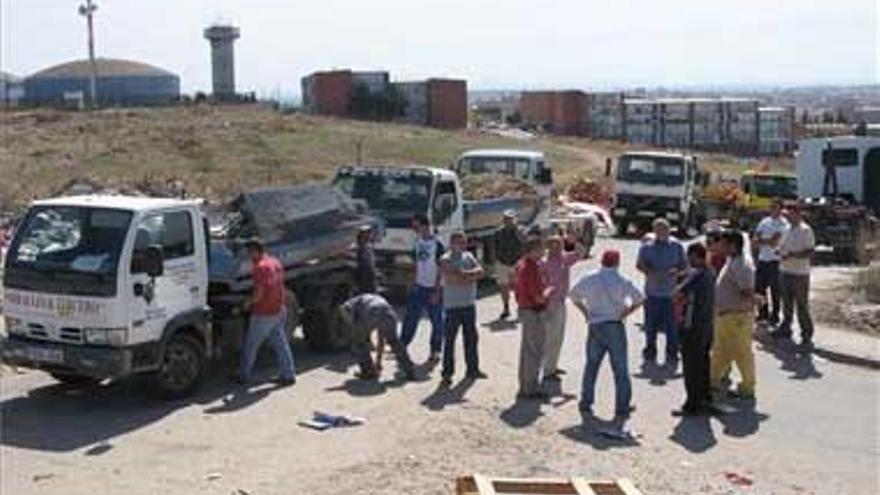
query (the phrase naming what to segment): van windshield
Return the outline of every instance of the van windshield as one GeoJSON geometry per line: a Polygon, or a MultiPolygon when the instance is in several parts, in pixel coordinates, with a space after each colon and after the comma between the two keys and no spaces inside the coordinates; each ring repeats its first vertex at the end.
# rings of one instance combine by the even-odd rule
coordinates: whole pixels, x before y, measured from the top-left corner
{"type": "Polygon", "coordinates": [[[108,275],[116,273],[122,249],[132,216],[131,212],[113,209],[65,206],[38,206],[31,209],[22,225],[7,257],[11,266],[45,272],[108,275]]]}
{"type": "Polygon", "coordinates": [[[656,156],[623,156],[618,161],[617,179],[624,182],[670,185],[680,185],[684,183],[685,170],[683,160],[679,158],[656,156]]]}

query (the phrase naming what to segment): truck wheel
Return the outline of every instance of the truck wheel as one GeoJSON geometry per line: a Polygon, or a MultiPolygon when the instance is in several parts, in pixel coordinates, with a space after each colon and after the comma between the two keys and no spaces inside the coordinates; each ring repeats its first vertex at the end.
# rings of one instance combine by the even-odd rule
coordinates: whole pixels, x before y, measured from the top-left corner
{"type": "Polygon", "coordinates": [[[100,378],[77,374],[57,373],[49,373],[56,380],[64,384],[69,385],[83,386],[96,384],[101,382],[100,378]]]}
{"type": "Polygon", "coordinates": [[[619,221],[617,225],[617,237],[627,238],[630,224],[629,220],[624,219],[619,221]]]}
{"type": "Polygon", "coordinates": [[[350,344],[351,329],[340,313],[341,309],[337,307],[322,309],[308,309],[303,312],[302,317],[303,333],[311,349],[318,352],[329,352],[337,350],[350,344]]]}
{"type": "Polygon", "coordinates": [[[867,229],[862,225],[858,225],[855,237],[855,243],[852,249],[851,257],[853,262],[857,265],[861,266],[865,266],[871,263],[872,254],[868,249],[869,237],[867,229]]]}
{"type": "Polygon", "coordinates": [[[165,399],[176,399],[190,396],[198,387],[204,378],[205,354],[203,347],[196,339],[183,333],[177,333],[170,338],[165,347],[159,369],[151,375],[150,389],[155,396],[165,399]]]}

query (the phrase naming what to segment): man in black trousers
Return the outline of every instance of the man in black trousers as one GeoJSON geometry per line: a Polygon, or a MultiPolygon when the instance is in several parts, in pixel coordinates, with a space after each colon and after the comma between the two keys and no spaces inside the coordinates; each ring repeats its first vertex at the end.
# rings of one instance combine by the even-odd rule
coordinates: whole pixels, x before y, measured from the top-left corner
{"type": "Polygon", "coordinates": [[[713,270],[707,265],[707,249],[700,243],[695,243],[688,246],[687,253],[690,269],[684,282],[679,289],[680,296],[685,298],[685,309],[681,332],[681,348],[683,360],[684,379],[687,397],[681,409],[673,411],[673,416],[694,416],[708,411],[710,398],[710,351],[712,344],[714,329],[714,304],[715,276],[713,270]]]}

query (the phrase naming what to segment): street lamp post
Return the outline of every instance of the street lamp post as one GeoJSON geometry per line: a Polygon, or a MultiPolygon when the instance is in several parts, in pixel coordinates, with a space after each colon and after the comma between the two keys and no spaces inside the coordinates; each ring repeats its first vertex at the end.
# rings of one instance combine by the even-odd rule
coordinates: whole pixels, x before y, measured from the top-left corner
{"type": "Polygon", "coordinates": [[[90,108],[97,108],[97,67],[95,58],[93,24],[93,17],[94,13],[97,9],[97,5],[91,0],[85,0],[85,4],[80,5],[79,10],[79,14],[86,17],[88,34],[88,49],[91,72],[90,77],[90,108]]]}

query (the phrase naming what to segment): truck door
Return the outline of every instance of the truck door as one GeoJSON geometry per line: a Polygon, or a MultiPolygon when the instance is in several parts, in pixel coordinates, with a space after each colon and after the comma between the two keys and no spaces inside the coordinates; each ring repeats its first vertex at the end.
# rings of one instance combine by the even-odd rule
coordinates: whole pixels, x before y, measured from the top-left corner
{"type": "Polygon", "coordinates": [[[204,248],[196,243],[195,227],[201,225],[188,209],[154,213],[142,218],[136,228],[132,257],[130,283],[133,296],[131,307],[132,334],[130,338],[132,343],[155,341],[160,338],[169,320],[175,317],[204,306],[206,295],[206,268],[199,255],[204,248]],[[152,280],[140,270],[138,261],[150,246],[161,246],[164,257],[164,273],[152,280]]]}
{"type": "Polygon", "coordinates": [[[865,156],[863,164],[863,171],[864,179],[863,192],[864,204],[873,211],[875,215],[880,215],[880,148],[871,148],[865,156]]]}

